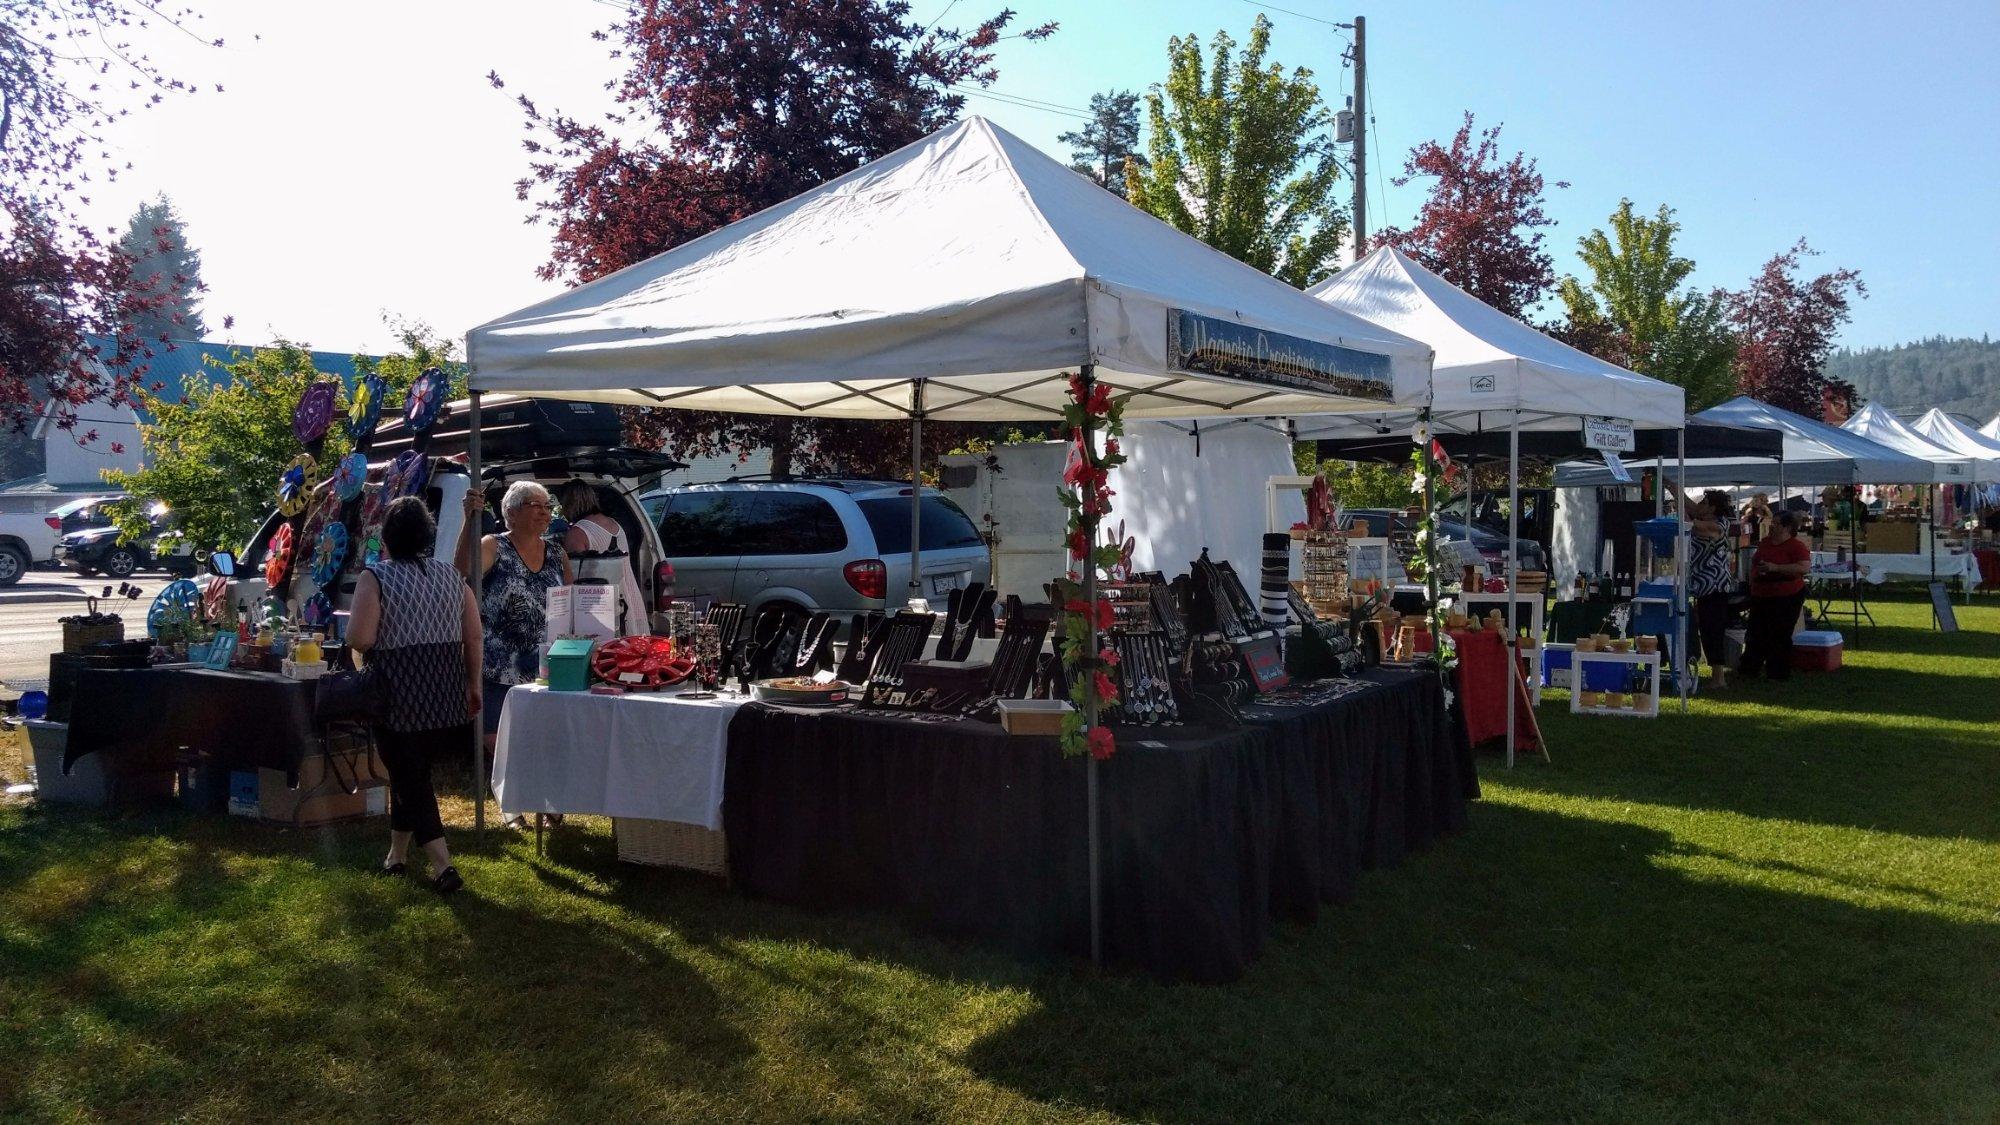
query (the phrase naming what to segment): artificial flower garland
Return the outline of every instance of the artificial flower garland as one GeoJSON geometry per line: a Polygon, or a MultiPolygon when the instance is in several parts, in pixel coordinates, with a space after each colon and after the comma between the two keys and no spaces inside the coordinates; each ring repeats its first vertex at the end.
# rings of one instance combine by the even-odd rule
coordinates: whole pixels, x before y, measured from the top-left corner
{"type": "Polygon", "coordinates": [[[1122,403],[1114,401],[1110,387],[1098,384],[1089,375],[1079,374],[1069,378],[1069,399],[1062,415],[1074,441],[1064,475],[1065,490],[1060,493],[1066,512],[1066,543],[1069,559],[1069,576],[1058,583],[1065,611],[1063,659],[1071,682],[1070,698],[1076,710],[1065,717],[1060,741],[1065,755],[1089,753],[1098,759],[1109,759],[1115,751],[1115,737],[1107,727],[1087,722],[1118,701],[1117,685],[1109,674],[1119,661],[1115,650],[1105,644],[1092,645],[1093,629],[1099,637],[1113,625],[1112,602],[1100,595],[1086,601],[1082,579],[1090,571],[1106,571],[1120,563],[1123,553],[1118,545],[1100,543],[1099,524],[1109,513],[1113,491],[1108,485],[1110,470],[1126,462],[1118,441],[1123,434],[1122,403]]]}
{"type": "Polygon", "coordinates": [[[1439,562],[1434,511],[1435,504],[1433,482],[1441,475],[1448,485],[1458,470],[1440,443],[1432,436],[1427,416],[1418,422],[1412,434],[1415,447],[1412,453],[1413,474],[1411,490],[1420,503],[1422,514],[1414,537],[1413,580],[1425,583],[1428,607],[1426,613],[1431,635],[1434,640],[1434,658],[1440,667],[1448,666],[1452,658],[1451,642],[1445,627],[1445,607],[1439,595],[1439,562]]]}

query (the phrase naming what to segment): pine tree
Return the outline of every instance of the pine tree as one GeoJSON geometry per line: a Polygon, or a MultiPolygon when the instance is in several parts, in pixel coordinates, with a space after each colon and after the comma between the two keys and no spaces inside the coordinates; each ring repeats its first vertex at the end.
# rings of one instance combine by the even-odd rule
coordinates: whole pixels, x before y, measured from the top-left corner
{"type": "Polygon", "coordinates": [[[1135,175],[1145,170],[1146,158],[1138,152],[1140,133],[1138,112],[1139,96],[1129,90],[1092,94],[1090,105],[1091,120],[1080,130],[1061,134],[1057,140],[1071,146],[1072,168],[1123,198],[1128,192],[1128,171],[1135,175]]]}
{"type": "Polygon", "coordinates": [[[165,194],[138,207],[119,243],[119,249],[131,260],[135,291],[151,300],[132,326],[143,339],[203,339],[208,330],[200,313],[200,295],[207,289],[202,281],[200,253],[188,245],[185,224],[165,194]]]}

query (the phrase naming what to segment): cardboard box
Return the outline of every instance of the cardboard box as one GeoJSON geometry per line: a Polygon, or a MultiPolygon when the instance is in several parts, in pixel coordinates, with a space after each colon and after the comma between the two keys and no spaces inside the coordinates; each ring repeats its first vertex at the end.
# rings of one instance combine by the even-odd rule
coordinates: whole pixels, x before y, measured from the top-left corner
{"type": "Polygon", "coordinates": [[[1865,530],[1865,547],[1869,554],[1913,554],[1919,551],[1921,525],[1914,522],[1891,522],[1884,521],[1869,523],[1865,530]]]}
{"type": "Polygon", "coordinates": [[[1001,725],[1008,734],[1024,736],[1051,736],[1061,734],[1063,717],[1075,710],[1069,702],[1055,700],[1000,700],[998,706],[1001,725]]]}
{"type": "Polygon", "coordinates": [[[308,756],[300,768],[298,787],[288,788],[284,771],[263,768],[258,771],[258,815],[265,820],[298,827],[311,827],[385,813],[387,771],[367,740],[330,738],[327,752],[308,756]],[[349,785],[359,786],[353,794],[346,791],[349,785]],[[383,796],[372,796],[379,789],[383,796]]]}

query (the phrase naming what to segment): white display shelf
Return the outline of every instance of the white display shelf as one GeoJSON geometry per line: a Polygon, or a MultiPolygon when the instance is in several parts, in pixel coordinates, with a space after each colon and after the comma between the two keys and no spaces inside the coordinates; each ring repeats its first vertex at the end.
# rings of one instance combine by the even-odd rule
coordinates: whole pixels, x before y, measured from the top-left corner
{"type": "MultiPolygon", "coordinates": [[[[1538,640],[1545,637],[1544,624],[1545,594],[1538,592],[1523,592],[1514,595],[1516,624],[1538,640]]],[[[1486,613],[1494,609],[1500,610],[1504,621],[1510,596],[1504,593],[1472,592],[1458,595],[1461,600],[1460,611],[1475,619],[1483,619],[1486,613]]]]}
{"type": "Polygon", "coordinates": [[[1641,718],[1657,717],[1659,710],[1661,670],[1660,653],[1571,651],[1570,713],[1641,718]],[[1647,705],[1644,709],[1583,705],[1584,685],[1588,682],[1583,667],[1590,662],[1645,666],[1651,671],[1647,705]]]}

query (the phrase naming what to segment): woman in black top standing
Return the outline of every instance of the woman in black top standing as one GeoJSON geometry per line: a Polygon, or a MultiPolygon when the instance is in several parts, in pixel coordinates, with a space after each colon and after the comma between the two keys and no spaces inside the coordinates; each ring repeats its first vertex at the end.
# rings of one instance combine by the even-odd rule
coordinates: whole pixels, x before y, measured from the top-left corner
{"type": "Polygon", "coordinates": [[[349,644],[375,667],[389,699],[388,717],[375,734],[391,780],[391,846],[381,868],[385,874],[403,874],[412,842],[430,858],[434,890],[447,895],[464,885],[449,856],[431,775],[433,752],[466,745],[471,720],[481,715],[481,631],[478,603],[461,574],[453,566],[430,557],[436,534],[435,524],[421,499],[407,496],[390,504],[381,534],[386,559],[364,571],[356,586],[348,633],[349,644]]]}

